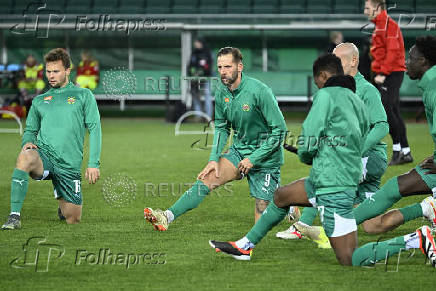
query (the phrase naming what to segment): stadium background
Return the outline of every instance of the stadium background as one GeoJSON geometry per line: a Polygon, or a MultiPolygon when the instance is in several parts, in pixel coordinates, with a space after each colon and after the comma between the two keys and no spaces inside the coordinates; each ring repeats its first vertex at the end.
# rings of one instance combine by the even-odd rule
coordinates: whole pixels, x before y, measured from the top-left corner
{"type": "MultiPolygon", "coordinates": [[[[81,225],[70,227],[59,223],[55,216],[56,203],[51,196],[51,185],[31,181],[23,212],[23,230],[16,233],[0,233],[0,241],[4,252],[0,260],[0,280],[2,289],[47,289],[73,277],[77,280],[65,288],[102,289],[184,288],[215,289],[227,288],[246,289],[263,289],[270,286],[279,289],[398,289],[411,288],[432,290],[435,282],[432,269],[424,265],[424,258],[418,254],[401,262],[399,271],[395,273],[395,264],[364,270],[338,267],[332,252],[319,250],[309,241],[285,243],[274,238],[274,233],[287,227],[284,222],[274,229],[256,250],[250,266],[215,255],[206,243],[210,238],[234,239],[245,233],[252,224],[253,201],[249,198],[245,181],[234,184],[229,198],[225,193],[211,195],[200,208],[187,214],[165,234],[152,232],[142,221],[141,212],[145,203],[153,207],[170,206],[184,191],[171,195],[171,190],[155,195],[144,195],[144,183],[172,183],[176,185],[191,182],[208,157],[208,151],[191,150],[192,142],[204,136],[174,136],[174,126],[164,122],[166,90],[145,90],[144,79],[170,76],[177,80],[184,77],[193,38],[204,36],[215,54],[222,46],[231,45],[240,48],[244,55],[245,72],[271,86],[284,110],[289,129],[297,135],[306,111],[307,97],[317,89],[308,78],[311,74],[313,60],[327,48],[329,31],[338,30],[343,32],[345,40],[361,45],[373,28],[363,14],[364,0],[224,0],[216,1],[194,0],[48,0],[44,1],[0,0],[0,60],[3,65],[23,62],[27,54],[31,53],[41,62],[44,53],[55,47],[64,47],[70,52],[74,65],[78,64],[82,49],[89,49],[100,64],[102,78],[120,70],[128,78],[135,76],[134,90],[128,87],[126,107],[122,109],[120,100],[115,100],[101,82],[95,92],[103,117],[122,116],[127,118],[103,118],[102,179],[97,186],[82,185],[86,207],[81,225]],[[74,265],[74,250],[81,248],[94,251],[104,247],[121,252],[153,251],[166,253],[167,263],[161,266],[134,266],[126,271],[124,266],[74,265]],[[12,269],[9,262],[21,254],[25,241],[34,236],[44,236],[51,242],[62,244],[67,251],[62,261],[54,262],[47,273],[36,273],[33,268],[12,269]],[[163,19],[165,29],[133,31],[128,35],[123,31],[76,31],[75,24],[78,15],[86,15],[96,20],[101,15],[109,15],[113,19],[131,19],[140,18],[163,19]],[[107,178],[120,173],[132,179],[137,183],[136,200],[124,207],[112,207],[105,202],[101,186],[107,178]],[[46,26],[49,13],[66,17],[61,25],[46,26]],[[38,31],[22,28],[25,22],[33,23],[38,14],[41,25],[38,31]],[[159,119],[132,119],[128,117],[159,117],[159,119]],[[41,4],[47,4],[42,10],[34,11],[41,4]],[[33,3],[31,9],[24,13],[29,3],[33,3]]],[[[402,27],[407,53],[416,36],[435,33],[436,4],[434,0],[388,1],[389,13],[402,27]]],[[[10,177],[19,148],[20,138],[18,134],[0,134],[1,153],[0,200],[2,218],[9,212],[10,177]]],[[[417,163],[434,150],[427,126],[407,119],[412,151],[417,163]]],[[[415,82],[405,77],[401,90],[402,110],[415,112],[420,105],[420,92],[415,82]]],[[[287,182],[307,175],[309,168],[300,164],[294,156],[286,155],[282,181],[287,182]]],[[[422,221],[415,221],[380,237],[384,239],[412,231],[421,225],[422,221]]],[[[402,173],[411,168],[407,165],[389,168],[382,181],[402,173]]],[[[170,90],[171,100],[187,100],[181,87],[170,90]]],[[[0,97],[7,98],[17,93],[13,88],[0,88],[0,97]]],[[[375,240],[359,230],[360,244],[375,240]]],[[[0,127],[15,128],[15,122],[1,120],[0,127]]],[[[422,198],[412,197],[400,202],[400,207],[422,198]]],[[[202,126],[187,124],[185,129],[200,130],[202,126]]],[[[384,140],[392,147],[389,136],[384,140]]]]}

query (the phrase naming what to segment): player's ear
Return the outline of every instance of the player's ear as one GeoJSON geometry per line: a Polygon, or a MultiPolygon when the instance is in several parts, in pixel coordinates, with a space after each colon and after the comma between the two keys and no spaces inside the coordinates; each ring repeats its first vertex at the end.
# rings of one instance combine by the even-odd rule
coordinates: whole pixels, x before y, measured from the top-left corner
{"type": "Polygon", "coordinates": [[[238,72],[242,72],[243,70],[243,64],[244,63],[240,62],[238,64],[238,72]]]}
{"type": "Polygon", "coordinates": [[[66,76],[69,76],[71,72],[71,65],[70,67],[66,69],[66,76]]]}
{"type": "Polygon", "coordinates": [[[359,62],[359,58],[357,56],[353,56],[352,61],[352,67],[358,67],[359,62]]]}

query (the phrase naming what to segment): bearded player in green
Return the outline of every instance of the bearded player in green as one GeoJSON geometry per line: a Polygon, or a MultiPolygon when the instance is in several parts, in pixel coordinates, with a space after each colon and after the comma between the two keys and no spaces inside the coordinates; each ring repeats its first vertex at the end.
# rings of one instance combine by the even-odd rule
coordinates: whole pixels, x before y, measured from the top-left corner
{"type": "Polygon", "coordinates": [[[253,228],[242,238],[235,242],[209,241],[210,245],[218,252],[222,252],[240,260],[250,260],[253,249],[267,233],[270,229],[279,223],[286,215],[290,206],[298,206],[317,207],[323,226],[338,260],[341,265],[351,265],[360,266],[373,264],[377,261],[397,253],[403,249],[420,248],[435,267],[436,260],[434,240],[428,226],[424,226],[413,233],[386,241],[368,244],[357,249],[357,227],[353,209],[357,186],[362,172],[361,158],[363,147],[370,124],[365,106],[358,96],[353,93],[356,89],[354,77],[345,76],[340,59],[331,53],[317,59],[314,64],[313,71],[315,82],[320,89],[314,97],[314,103],[303,125],[302,135],[303,141],[299,143],[298,154],[301,161],[312,166],[310,176],[313,182],[315,191],[315,200],[303,191],[295,191],[295,182],[279,188],[274,194],[274,198],[253,228]],[[339,143],[335,142],[335,137],[341,137],[343,142],[339,143]]]}
{"type": "Polygon", "coordinates": [[[59,204],[58,213],[60,219],[72,224],[80,222],[82,210],[81,175],[81,165],[83,158],[83,150],[85,130],[89,130],[90,152],[88,166],[85,176],[89,183],[95,183],[99,178],[100,155],[101,149],[101,134],[100,117],[95,98],[89,89],[79,88],[69,81],[69,77],[71,69],[70,57],[64,49],[59,48],[51,50],[45,57],[46,76],[52,88],[45,93],[34,98],[26,122],[26,127],[22,141],[22,149],[17,159],[16,166],[12,174],[11,193],[11,214],[1,229],[21,229],[20,213],[28,188],[28,177],[38,180],[44,180],[51,179],[54,189],[54,195],[59,204]]]}
{"type": "Polygon", "coordinates": [[[255,222],[257,220],[273,197],[274,192],[280,184],[280,168],[283,163],[283,157],[282,142],[286,134],[286,124],[277,102],[270,88],[256,79],[251,78],[242,73],[243,67],[241,52],[237,48],[225,47],[220,50],[217,55],[217,65],[221,80],[215,96],[215,132],[213,144],[208,164],[198,175],[196,183],[177,200],[175,204],[165,211],[159,209],[145,208],[144,213],[145,219],[153,225],[156,230],[163,231],[167,230],[170,223],[186,212],[197,207],[208,193],[214,189],[231,181],[241,179],[246,175],[249,184],[250,194],[256,198],[255,211],[255,222]],[[222,154],[230,133],[230,128],[234,131],[232,144],[227,152],[222,154]]]}

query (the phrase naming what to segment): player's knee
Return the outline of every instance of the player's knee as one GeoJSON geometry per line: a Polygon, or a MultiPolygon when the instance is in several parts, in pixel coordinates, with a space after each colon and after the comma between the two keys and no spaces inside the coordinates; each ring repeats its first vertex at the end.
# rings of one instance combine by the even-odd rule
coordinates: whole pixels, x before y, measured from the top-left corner
{"type": "Polygon", "coordinates": [[[202,180],[201,180],[211,191],[219,187],[221,184],[218,178],[214,177],[215,173],[213,172],[214,173],[210,173],[202,180]]]}
{"type": "Polygon", "coordinates": [[[80,222],[81,218],[80,216],[68,216],[70,217],[66,217],[66,220],[67,224],[78,224],[80,222]]]}
{"type": "Polygon", "coordinates": [[[282,208],[280,207],[285,207],[285,201],[287,196],[286,191],[284,191],[282,187],[280,187],[276,189],[274,193],[274,203],[275,203],[277,207],[282,208]]]}
{"type": "Polygon", "coordinates": [[[28,151],[21,152],[18,156],[16,164],[16,168],[24,171],[28,172],[32,169],[32,165],[34,165],[36,158],[34,151],[30,150],[26,150],[28,151]]]}
{"type": "Polygon", "coordinates": [[[363,229],[365,233],[370,234],[376,234],[380,233],[380,229],[379,231],[381,224],[379,223],[374,222],[376,221],[368,220],[370,221],[366,221],[361,224],[363,229]]]}

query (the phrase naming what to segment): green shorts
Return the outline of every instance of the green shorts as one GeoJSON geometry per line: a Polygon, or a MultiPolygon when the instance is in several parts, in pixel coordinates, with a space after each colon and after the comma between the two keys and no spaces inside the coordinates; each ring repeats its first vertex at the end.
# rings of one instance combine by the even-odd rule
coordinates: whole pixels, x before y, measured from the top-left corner
{"type": "Polygon", "coordinates": [[[353,211],[353,208],[356,190],[346,190],[346,191],[324,194],[320,194],[316,195],[316,202],[322,225],[328,237],[340,237],[357,230],[356,222],[353,211]]]}
{"type": "Polygon", "coordinates": [[[364,200],[371,197],[380,188],[381,178],[385,172],[387,168],[387,161],[386,156],[379,152],[371,150],[362,159],[363,169],[362,182],[358,186],[356,198],[353,204],[360,204],[364,200]]]}
{"type": "MultiPolygon", "coordinates": [[[[275,168],[252,168],[247,175],[247,178],[249,186],[250,195],[255,198],[267,201],[272,201],[273,199],[275,190],[280,186],[280,167],[275,168]]],[[[236,167],[238,167],[239,162],[244,158],[237,150],[232,147],[220,157],[230,160],[229,161],[236,167]]],[[[242,180],[245,175],[242,175],[242,180]]]]}
{"type": "Polygon", "coordinates": [[[36,180],[52,180],[54,191],[54,195],[56,199],[62,198],[66,201],[78,205],[82,205],[81,180],[81,173],[70,172],[55,166],[50,160],[48,156],[41,150],[37,150],[43,163],[44,172],[42,177],[36,180]]]}
{"type": "Polygon", "coordinates": [[[426,169],[422,169],[418,164],[415,168],[415,169],[422,179],[426,184],[432,192],[435,197],[436,194],[436,174],[424,174],[430,170],[426,169]]]}

